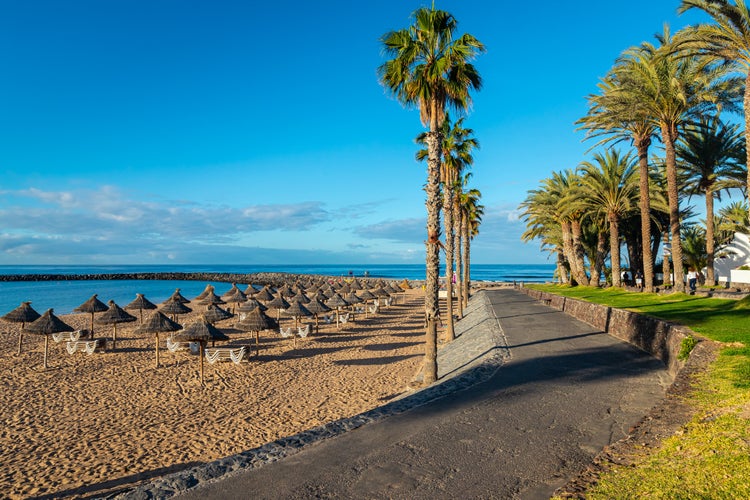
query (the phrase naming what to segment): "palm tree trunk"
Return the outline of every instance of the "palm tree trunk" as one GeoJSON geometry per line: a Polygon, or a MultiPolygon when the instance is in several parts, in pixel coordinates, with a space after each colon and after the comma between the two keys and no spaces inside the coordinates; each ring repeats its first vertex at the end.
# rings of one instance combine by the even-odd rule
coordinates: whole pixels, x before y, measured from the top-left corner
{"type": "Polygon", "coordinates": [[[557,256],[557,273],[561,284],[569,284],[570,280],[568,274],[567,266],[565,264],[565,260],[564,253],[559,246],[556,252],[557,256]]]}
{"type": "Polygon", "coordinates": [[[606,249],[607,243],[607,234],[603,231],[599,231],[598,237],[595,262],[591,273],[590,286],[600,287],[600,277],[603,269],[607,251],[606,249]]]}
{"type": "Polygon", "coordinates": [[[425,355],[423,371],[424,383],[429,384],[437,380],[437,323],[439,315],[439,265],[440,205],[439,189],[440,171],[440,151],[439,147],[442,142],[441,134],[435,126],[425,136],[428,147],[428,169],[425,189],[427,196],[426,202],[427,212],[426,272],[425,295],[425,308],[426,324],[425,355]]]}
{"type": "Polygon", "coordinates": [[[667,254],[666,251],[667,246],[669,243],[669,231],[663,231],[663,243],[665,250],[663,257],[662,274],[663,272],[663,285],[671,285],[671,274],[669,260],[671,254],[667,254]]]}
{"type": "Polygon", "coordinates": [[[454,265],[456,276],[456,296],[458,300],[456,302],[458,311],[457,314],[459,320],[463,318],[462,281],[462,277],[463,275],[461,267],[462,262],[461,255],[461,242],[460,219],[460,209],[458,201],[458,197],[457,194],[454,198],[453,208],[452,212],[454,240],[453,246],[454,256],[454,265]]]}
{"type": "Polygon", "coordinates": [[[573,254],[579,274],[577,280],[581,285],[588,286],[590,285],[589,278],[586,274],[584,260],[584,251],[582,243],[582,229],[580,220],[574,219],[571,223],[572,243],[574,252],[573,254]]]}
{"type": "Polygon", "coordinates": [[[665,148],[665,156],[670,223],[670,227],[672,246],[672,253],[675,279],[674,290],[683,292],[685,290],[683,261],[682,256],[680,233],[679,203],[677,179],[675,151],[674,147],[676,139],[676,130],[669,124],[662,124],[661,128],[663,141],[665,148]]]}
{"type": "Polygon", "coordinates": [[[565,258],[569,265],[571,270],[571,282],[575,281],[576,283],[581,284],[579,280],[579,271],[577,268],[577,262],[575,258],[572,240],[571,229],[571,223],[565,219],[560,222],[562,232],[563,250],[565,258]]]}
{"type": "Polygon", "coordinates": [[[639,203],[641,223],[641,242],[644,280],[643,283],[643,291],[649,293],[654,292],[654,280],[653,257],[651,249],[651,228],[650,205],[649,183],[648,160],[648,151],[651,141],[650,137],[635,140],[639,158],[639,179],[640,199],[639,203]]]}
{"type": "Polygon", "coordinates": [[[612,271],[612,283],[614,287],[621,287],[620,262],[619,228],[619,222],[617,216],[614,214],[610,214],[609,218],[610,228],[610,256],[612,271]]]}
{"type": "Polygon", "coordinates": [[[707,262],[706,281],[710,287],[716,284],[714,268],[714,256],[715,252],[714,237],[714,202],[713,189],[708,187],[705,194],[706,200],[706,240],[707,262]]]}
{"type": "Polygon", "coordinates": [[[468,307],[470,285],[469,266],[469,252],[470,238],[468,226],[468,217],[465,211],[461,209],[461,231],[463,240],[462,245],[462,272],[463,284],[462,288],[463,294],[463,306],[468,307]]]}
{"type": "Polygon", "coordinates": [[[444,185],[443,212],[445,231],[445,244],[446,296],[446,322],[445,339],[449,342],[455,339],[454,323],[453,318],[453,254],[454,250],[453,245],[453,200],[454,192],[449,180],[444,185]]]}

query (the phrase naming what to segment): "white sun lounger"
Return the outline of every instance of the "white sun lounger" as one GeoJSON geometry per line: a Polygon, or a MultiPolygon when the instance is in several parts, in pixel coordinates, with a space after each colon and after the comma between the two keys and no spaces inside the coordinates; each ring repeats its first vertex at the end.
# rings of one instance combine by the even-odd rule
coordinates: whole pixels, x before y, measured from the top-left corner
{"type": "Polygon", "coordinates": [[[304,327],[298,327],[298,333],[299,337],[304,338],[306,338],[311,332],[311,324],[307,323],[304,327]]]}
{"type": "Polygon", "coordinates": [[[57,343],[65,341],[65,342],[72,341],[77,341],[80,339],[82,332],[81,330],[70,332],[60,332],[52,334],[52,339],[57,343]]]}
{"type": "Polygon", "coordinates": [[[246,346],[242,346],[237,348],[226,347],[212,348],[206,348],[204,353],[209,364],[213,364],[217,362],[226,360],[238,364],[244,359],[247,351],[246,346]]]}
{"type": "Polygon", "coordinates": [[[369,312],[372,314],[378,313],[379,311],[379,306],[376,304],[368,306],[369,312]]]}
{"type": "Polygon", "coordinates": [[[351,313],[347,313],[340,315],[339,320],[342,324],[353,320],[351,313]]]}
{"type": "Polygon", "coordinates": [[[280,327],[279,331],[282,338],[290,338],[295,336],[292,332],[292,327],[285,328],[281,327],[280,327]]]}
{"type": "Polygon", "coordinates": [[[84,352],[90,355],[97,351],[102,351],[106,349],[106,343],[101,339],[93,339],[95,340],[82,341],[78,340],[72,341],[67,341],[66,345],[66,349],[69,354],[73,354],[76,352],[84,352]]]}

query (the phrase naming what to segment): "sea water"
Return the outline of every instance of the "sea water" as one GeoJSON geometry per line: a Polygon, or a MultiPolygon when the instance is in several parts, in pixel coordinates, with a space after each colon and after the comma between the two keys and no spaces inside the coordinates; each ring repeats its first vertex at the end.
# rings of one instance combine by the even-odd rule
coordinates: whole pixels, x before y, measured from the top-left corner
{"type": "MultiPolygon", "coordinates": [[[[178,288],[183,296],[192,299],[205,289],[207,282],[195,281],[139,280],[62,280],[58,281],[34,281],[0,282],[0,316],[20,305],[21,301],[31,301],[34,308],[41,313],[52,307],[56,314],[68,314],[96,293],[101,301],[105,303],[111,299],[123,307],[134,299],[137,293],[142,293],[151,301],[157,304],[165,300],[178,288]]],[[[380,278],[395,280],[425,280],[425,264],[405,264],[381,265],[306,265],[266,266],[220,265],[120,266],[0,266],[0,274],[43,274],[66,275],[138,273],[192,273],[199,272],[244,274],[266,272],[276,272],[346,277],[350,276],[380,278]]],[[[554,264],[478,264],[470,266],[472,281],[539,282],[553,281],[554,264]]],[[[213,283],[216,295],[221,295],[230,289],[231,283],[213,283]]],[[[242,291],[250,283],[238,283],[242,291]]]]}

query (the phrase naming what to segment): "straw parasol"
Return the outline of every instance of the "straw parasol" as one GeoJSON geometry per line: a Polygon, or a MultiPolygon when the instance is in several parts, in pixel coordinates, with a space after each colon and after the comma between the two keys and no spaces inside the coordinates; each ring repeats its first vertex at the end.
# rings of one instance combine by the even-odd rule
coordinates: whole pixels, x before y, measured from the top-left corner
{"type": "Polygon", "coordinates": [[[214,304],[208,304],[207,310],[204,314],[205,319],[211,324],[228,319],[234,317],[234,314],[214,304]]]}
{"type": "Polygon", "coordinates": [[[236,283],[232,283],[230,289],[221,296],[224,299],[228,298],[234,295],[238,294],[243,297],[245,297],[245,294],[238,288],[236,283]]]}
{"type": "Polygon", "coordinates": [[[367,317],[368,313],[368,307],[369,301],[376,298],[376,296],[372,294],[369,290],[363,290],[359,292],[358,297],[365,302],[365,317],[367,317]]]}
{"type": "Polygon", "coordinates": [[[113,350],[116,350],[117,330],[117,324],[119,323],[132,322],[137,320],[137,317],[131,315],[117,305],[113,300],[108,300],[109,309],[100,316],[96,321],[98,324],[112,324],[114,328],[113,335],[113,350]]]}
{"type": "Polygon", "coordinates": [[[315,319],[316,333],[319,331],[319,327],[318,314],[319,314],[331,311],[332,310],[317,298],[314,298],[307,304],[305,306],[309,311],[313,313],[315,319]]]}
{"type": "Polygon", "coordinates": [[[282,294],[279,294],[272,300],[266,303],[267,308],[272,308],[277,310],[277,320],[281,319],[280,318],[280,311],[288,308],[290,305],[284,298],[282,294]]]}
{"type": "Polygon", "coordinates": [[[413,289],[407,279],[404,279],[399,285],[399,287],[405,290],[403,291],[413,289]]]}
{"type": "Polygon", "coordinates": [[[295,321],[295,328],[298,328],[299,317],[309,317],[314,314],[308,310],[302,302],[298,300],[293,300],[288,308],[284,309],[284,314],[293,317],[295,321]]]}
{"type": "Polygon", "coordinates": [[[190,302],[190,300],[183,296],[180,292],[180,288],[176,288],[175,292],[166,300],[170,301],[169,300],[177,301],[183,304],[191,303],[190,302]]]}
{"type": "Polygon", "coordinates": [[[274,299],[274,295],[270,291],[268,286],[265,286],[264,288],[254,294],[253,297],[257,300],[262,302],[266,302],[270,301],[274,299]]]}
{"type": "Polygon", "coordinates": [[[211,284],[207,284],[203,291],[197,296],[196,296],[194,300],[199,301],[206,297],[209,294],[214,292],[215,287],[211,284]]]}
{"type": "Polygon", "coordinates": [[[248,297],[254,296],[254,295],[259,291],[254,288],[252,284],[248,284],[245,290],[244,289],[244,294],[248,297]]]}
{"type": "Polygon", "coordinates": [[[102,312],[108,310],[108,306],[103,303],[97,298],[97,294],[93,294],[91,298],[73,310],[74,312],[89,313],[91,314],[91,338],[94,339],[94,314],[97,312],[102,312]]]}
{"type": "Polygon", "coordinates": [[[278,323],[266,315],[260,307],[258,307],[251,311],[244,319],[237,323],[237,327],[244,331],[255,332],[256,340],[256,355],[259,354],[259,332],[265,330],[273,329],[277,328],[278,323]]]}
{"type": "Polygon", "coordinates": [[[173,321],[159,311],[155,311],[144,324],[143,324],[135,331],[138,333],[151,333],[155,334],[156,346],[156,367],[159,368],[159,333],[166,332],[173,332],[182,329],[181,325],[173,321]]]}
{"type": "Polygon", "coordinates": [[[290,287],[288,283],[285,283],[282,287],[277,290],[277,294],[281,295],[286,298],[289,298],[294,296],[295,294],[294,290],[290,287]]]}
{"type": "Polygon", "coordinates": [[[237,304],[242,303],[248,300],[247,295],[236,287],[234,284],[234,289],[227,293],[222,296],[222,298],[226,303],[231,304],[237,304]]]}
{"type": "Polygon", "coordinates": [[[23,334],[25,324],[33,322],[41,316],[38,312],[31,307],[31,301],[21,302],[21,305],[1,317],[3,320],[14,323],[21,323],[21,330],[19,331],[18,348],[17,354],[20,355],[21,353],[23,334]]]}
{"type": "Polygon", "coordinates": [[[196,301],[198,303],[204,305],[219,304],[223,304],[226,302],[222,298],[215,294],[216,293],[212,290],[201,299],[196,301]]]}
{"type": "Polygon", "coordinates": [[[142,293],[136,293],[136,299],[135,299],[124,307],[125,310],[139,310],[140,324],[143,324],[143,310],[152,310],[157,309],[157,306],[146,298],[142,293]]]}
{"type": "Polygon", "coordinates": [[[203,315],[200,318],[184,328],[183,330],[175,335],[174,339],[178,341],[189,341],[199,342],[200,347],[199,351],[200,359],[200,373],[201,385],[204,381],[204,368],[204,351],[205,345],[208,341],[225,340],[229,340],[229,337],[220,330],[209,323],[203,315]]]}
{"type": "Polygon", "coordinates": [[[45,369],[48,367],[47,363],[49,339],[49,335],[60,332],[71,332],[75,330],[53,314],[53,309],[50,308],[42,315],[37,319],[25,326],[25,331],[32,333],[44,335],[45,337],[45,343],[44,360],[43,365],[45,369]]]}
{"type": "Polygon", "coordinates": [[[336,321],[337,330],[339,327],[339,316],[340,308],[349,305],[348,302],[337,293],[334,293],[325,303],[325,305],[332,308],[336,310],[336,317],[337,323],[336,321]]]}
{"type": "Polygon", "coordinates": [[[163,305],[159,308],[161,312],[166,313],[172,315],[173,320],[175,320],[179,314],[184,314],[188,313],[193,310],[187,306],[182,302],[178,299],[170,298],[162,304],[163,305]]]}
{"type": "Polygon", "coordinates": [[[246,312],[244,313],[250,312],[256,308],[260,308],[262,311],[266,311],[268,308],[260,302],[254,298],[250,298],[241,304],[237,309],[238,312],[246,312]]]}

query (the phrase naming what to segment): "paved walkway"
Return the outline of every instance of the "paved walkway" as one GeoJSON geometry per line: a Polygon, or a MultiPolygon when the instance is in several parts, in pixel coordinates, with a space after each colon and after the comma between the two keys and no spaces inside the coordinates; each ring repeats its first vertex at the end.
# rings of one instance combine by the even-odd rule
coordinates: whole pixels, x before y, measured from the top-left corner
{"type": "Polygon", "coordinates": [[[321,440],[284,459],[254,469],[241,471],[201,485],[184,493],[185,499],[233,498],[545,498],[582,470],[605,445],[618,439],[663,396],[668,379],[662,364],[644,353],[558,311],[545,306],[512,288],[476,293],[467,317],[457,324],[461,337],[441,350],[442,373],[459,381],[478,373],[484,381],[410,409],[367,424],[333,438],[321,440]]]}

